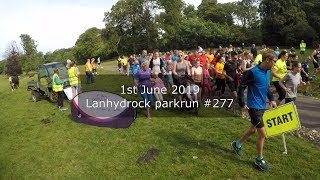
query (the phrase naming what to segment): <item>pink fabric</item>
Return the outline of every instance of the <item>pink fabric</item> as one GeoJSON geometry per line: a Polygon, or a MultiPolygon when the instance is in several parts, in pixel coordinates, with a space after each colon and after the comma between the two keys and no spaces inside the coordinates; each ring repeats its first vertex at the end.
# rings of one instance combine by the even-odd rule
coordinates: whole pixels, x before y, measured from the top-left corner
{"type": "Polygon", "coordinates": [[[155,85],[154,83],[153,88],[156,88],[157,87],[161,89],[161,88],[165,87],[163,82],[160,78],[156,78],[155,81],[155,85]]]}

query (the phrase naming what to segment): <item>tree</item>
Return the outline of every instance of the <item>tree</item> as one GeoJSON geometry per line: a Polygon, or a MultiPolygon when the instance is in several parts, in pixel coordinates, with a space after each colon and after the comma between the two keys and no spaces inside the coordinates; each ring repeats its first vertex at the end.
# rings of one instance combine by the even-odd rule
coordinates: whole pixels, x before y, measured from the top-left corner
{"type": "Polygon", "coordinates": [[[20,55],[19,49],[18,48],[15,42],[12,42],[8,47],[6,51],[6,62],[4,70],[5,70],[5,74],[9,75],[10,76],[16,76],[22,74],[22,70],[20,65],[18,59],[20,55]]]}
{"type": "Polygon", "coordinates": [[[202,0],[202,1],[198,8],[198,15],[208,21],[211,21],[215,23],[225,24],[229,25],[233,25],[233,17],[235,6],[233,3],[227,3],[221,4],[217,3],[217,0],[202,0]]]}
{"type": "Polygon", "coordinates": [[[43,54],[37,52],[37,45],[34,43],[36,42],[30,35],[26,34],[21,34],[20,37],[21,40],[21,44],[23,48],[23,54],[19,57],[19,61],[22,67],[22,70],[27,73],[36,69],[36,67],[44,62],[43,54]]]}
{"type": "Polygon", "coordinates": [[[235,3],[234,13],[238,22],[245,28],[250,28],[257,27],[259,24],[258,2],[260,0],[242,0],[235,3]]]}
{"type": "Polygon", "coordinates": [[[262,29],[263,41],[269,45],[288,45],[297,44],[303,39],[312,41],[317,38],[316,31],[309,25],[307,20],[306,13],[302,10],[301,5],[297,0],[262,0],[260,7],[261,14],[262,18],[262,29]],[[299,31],[303,31],[305,33],[300,35],[299,31]]]}
{"type": "MultiPolygon", "coordinates": [[[[320,1],[318,0],[298,0],[299,4],[301,4],[301,5],[302,10],[306,13],[308,23],[313,29],[317,31],[316,34],[318,35],[315,37],[313,37],[313,39],[316,39],[316,37],[320,37],[320,15],[319,11],[320,7],[320,1]]],[[[319,42],[315,40],[303,38],[306,39],[306,42],[313,42],[314,45],[318,44],[319,42]]],[[[302,28],[298,30],[305,30],[305,28],[302,28]]],[[[312,33],[311,29],[308,33],[312,33]]],[[[307,36],[310,37],[312,36],[307,36]]]]}
{"type": "Polygon", "coordinates": [[[71,59],[75,60],[74,53],[74,49],[72,48],[64,49],[64,48],[62,49],[58,49],[53,52],[48,52],[44,55],[45,63],[54,62],[66,62],[67,59],[71,59]]]}
{"type": "Polygon", "coordinates": [[[167,48],[174,49],[181,47],[180,40],[180,35],[179,31],[181,28],[181,21],[183,20],[182,11],[184,10],[185,4],[182,0],[177,0],[173,1],[169,0],[157,0],[157,5],[158,3],[159,8],[162,12],[157,16],[156,20],[159,24],[160,27],[163,32],[162,36],[163,42],[163,43],[167,48]]]}
{"type": "Polygon", "coordinates": [[[157,47],[158,35],[158,30],[157,26],[155,22],[155,17],[156,7],[154,4],[153,0],[120,0],[113,6],[110,12],[105,13],[104,21],[106,25],[106,32],[109,32],[113,35],[119,38],[117,40],[113,38],[107,37],[111,34],[103,34],[108,35],[104,38],[113,42],[117,41],[117,48],[119,53],[135,53],[139,52],[143,49],[147,48],[149,50],[153,48],[157,47]]]}
{"type": "Polygon", "coordinates": [[[30,56],[34,56],[37,52],[37,45],[35,44],[35,40],[32,39],[30,35],[26,34],[21,34],[20,36],[21,42],[22,48],[23,46],[24,53],[25,55],[30,56]]]}
{"type": "MultiPolygon", "coordinates": [[[[102,30],[94,27],[87,30],[82,34],[79,37],[75,44],[74,50],[74,54],[77,59],[82,62],[84,62],[89,58],[100,56],[103,52],[105,45],[105,43],[102,37],[102,30]]],[[[64,55],[60,55],[59,59],[60,58],[66,58],[64,55]]],[[[68,59],[72,58],[71,53],[67,58],[68,59]]],[[[63,50],[59,53],[64,53],[65,51],[63,50]]]]}

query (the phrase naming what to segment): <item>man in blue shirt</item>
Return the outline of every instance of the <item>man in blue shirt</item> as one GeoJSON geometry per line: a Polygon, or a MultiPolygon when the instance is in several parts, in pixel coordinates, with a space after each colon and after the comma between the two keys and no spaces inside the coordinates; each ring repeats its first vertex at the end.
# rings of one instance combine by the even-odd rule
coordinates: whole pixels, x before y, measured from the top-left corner
{"type": "Polygon", "coordinates": [[[272,50],[268,50],[263,52],[262,57],[262,62],[257,65],[246,73],[243,77],[238,93],[238,98],[240,107],[248,109],[249,114],[251,119],[251,126],[243,135],[240,140],[232,142],[231,145],[237,155],[241,156],[242,154],[241,145],[252,135],[257,131],[258,132],[257,147],[258,155],[255,161],[255,164],[264,171],[269,169],[269,167],[265,161],[264,161],[262,156],[264,140],[266,136],[266,134],[262,118],[265,110],[267,96],[270,101],[270,107],[276,107],[276,103],[272,94],[269,88],[270,74],[270,70],[274,65],[277,58],[272,50]],[[247,104],[245,104],[244,99],[244,89],[248,86],[247,99],[247,104]]]}

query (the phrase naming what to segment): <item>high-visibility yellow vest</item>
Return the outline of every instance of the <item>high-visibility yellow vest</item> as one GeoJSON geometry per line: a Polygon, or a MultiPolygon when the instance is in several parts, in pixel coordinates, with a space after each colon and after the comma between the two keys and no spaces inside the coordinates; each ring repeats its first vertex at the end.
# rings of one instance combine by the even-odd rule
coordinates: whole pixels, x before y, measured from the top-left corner
{"type": "Polygon", "coordinates": [[[255,62],[255,64],[258,64],[262,62],[262,54],[258,54],[256,57],[255,62]]]}
{"type": "Polygon", "coordinates": [[[62,84],[59,85],[55,83],[54,79],[56,78],[56,77],[60,80],[59,76],[55,73],[53,76],[52,81],[52,88],[54,92],[56,92],[63,91],[63,87],[62,84]]]}
{"type": "Polygon", "coordinates": [[[70,85],[80,84],[78,82],[78,78],[75,72],[75,67],[71,67],[68,71],[70,85]]]}
{"type": "Polygon", "coordinates": [[[300,43],[300,49],[301,51],[305,51],[306,49],[306,43],[300,43]]]}

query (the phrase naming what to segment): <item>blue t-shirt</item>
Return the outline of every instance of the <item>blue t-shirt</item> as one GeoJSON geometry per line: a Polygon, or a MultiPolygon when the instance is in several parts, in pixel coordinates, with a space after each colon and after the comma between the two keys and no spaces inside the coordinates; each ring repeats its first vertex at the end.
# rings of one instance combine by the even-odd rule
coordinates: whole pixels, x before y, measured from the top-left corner
{"type": "Polygon", "coordinates": [[[172,61],[178,61],[179,57],[178,59],[178,55],[177,57],[176,55],[172,57],[172,61]]]}
{"type": "Polygon", "coordinates": [[[265,109],[266,104],[266,100],[267,96],[273,102],[274,98],[270,90],[269,91],[270,74],[270,70],[265,70],[260,68],[260,64],[250,70],[244,75],[238,92],[239,104],[242,108],[244,105],[244,90],[248,85],[247,100],[247,106],[250,108],[261,110],[265,109]]]}
{"type": "Polygon", "coordinates": [[[131,65],[130,67],[131,71],[131,75],[133,79],[134,78],[136,74],[137,74],[140,69],[141,68],[137,65],[131,65]]]}

